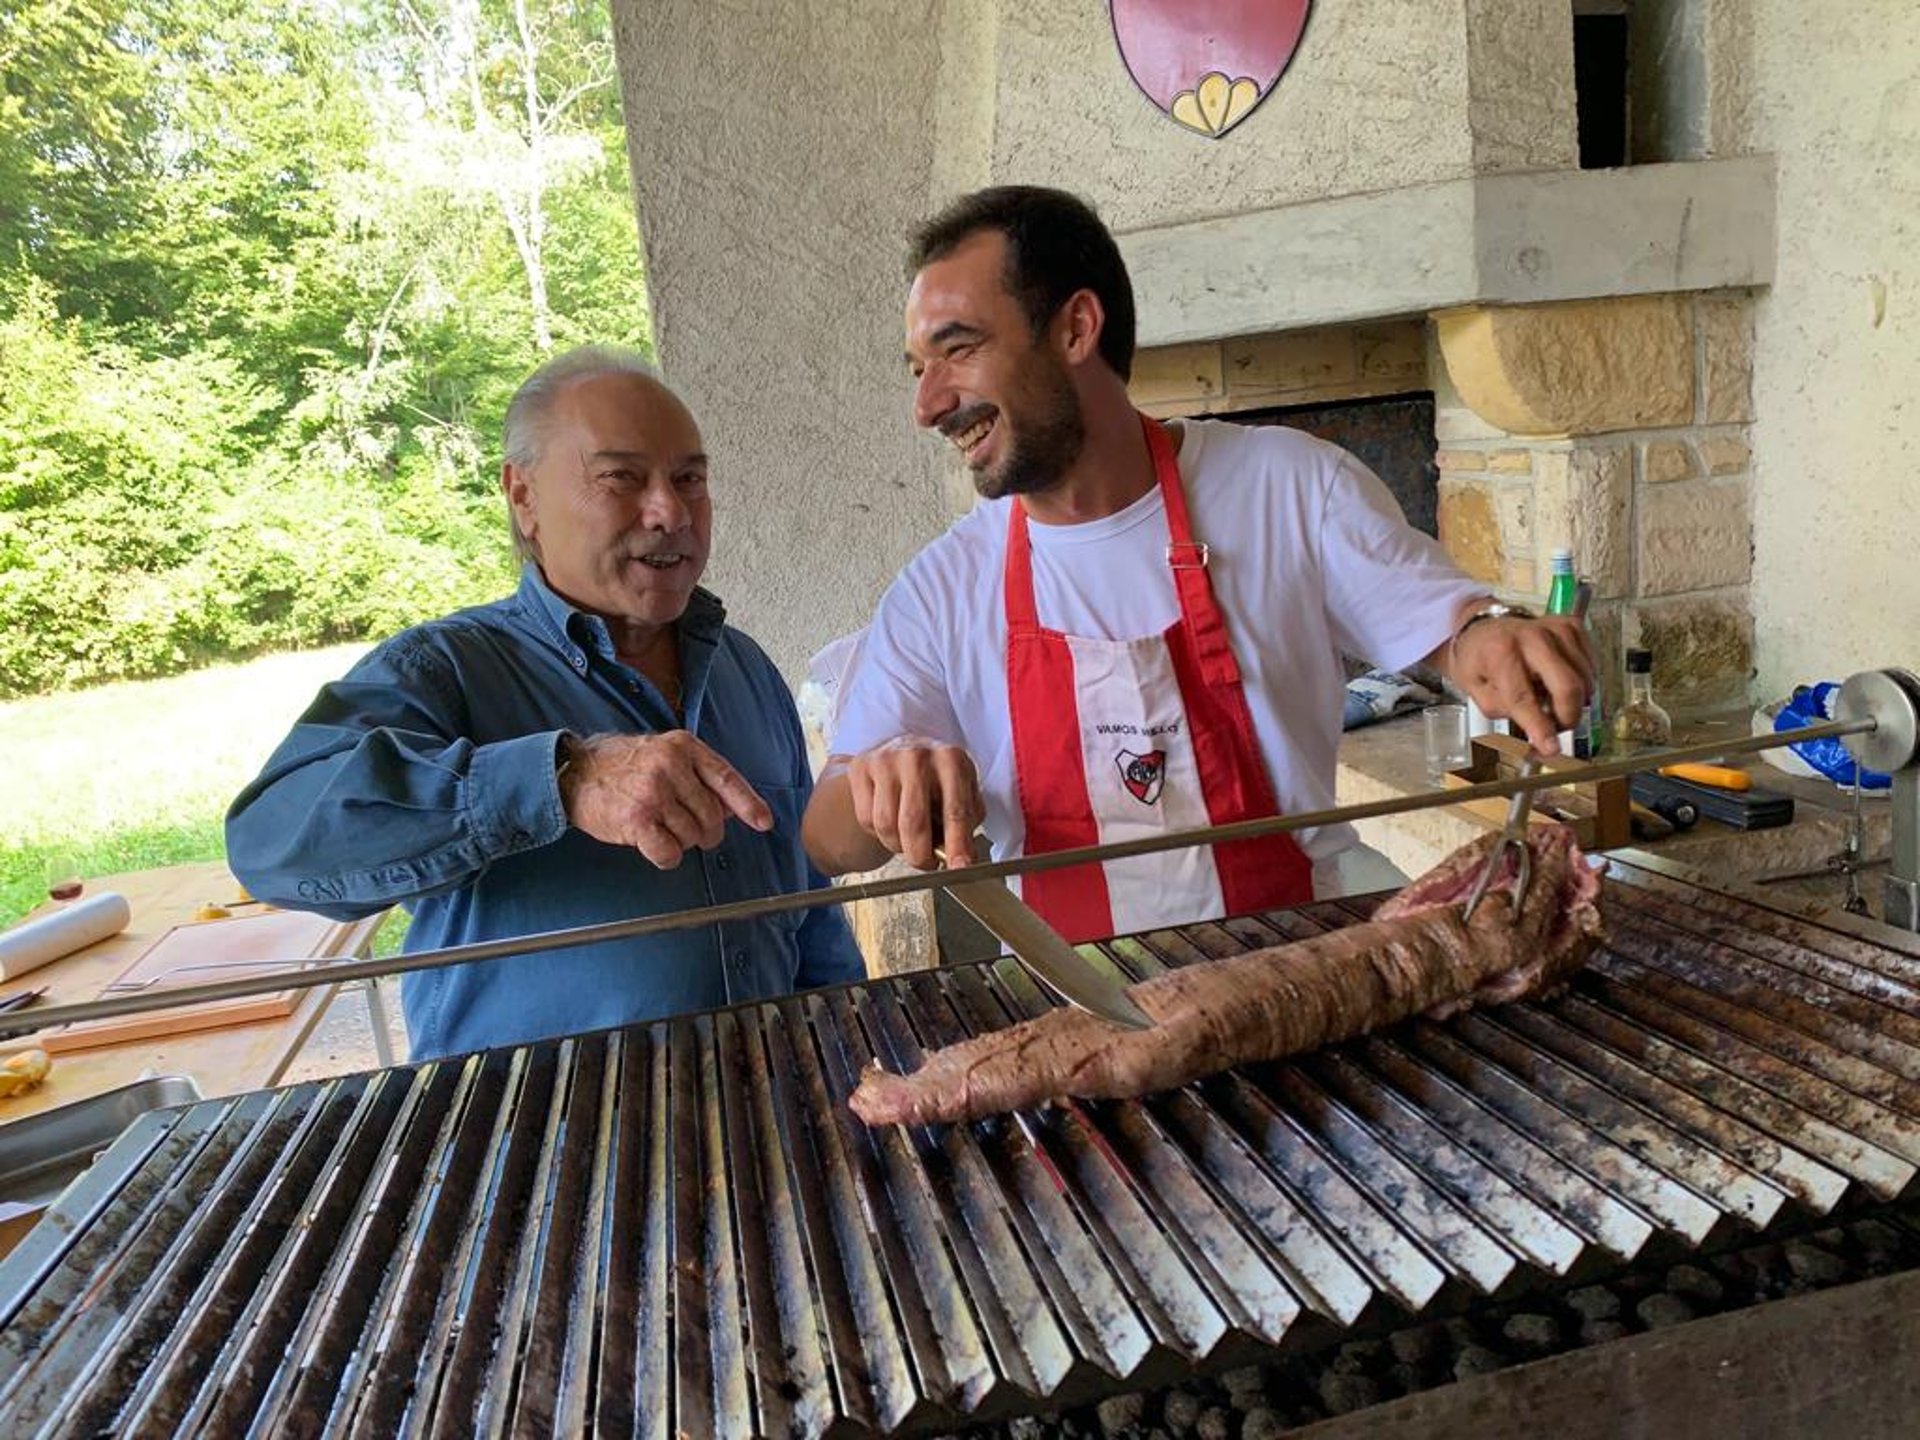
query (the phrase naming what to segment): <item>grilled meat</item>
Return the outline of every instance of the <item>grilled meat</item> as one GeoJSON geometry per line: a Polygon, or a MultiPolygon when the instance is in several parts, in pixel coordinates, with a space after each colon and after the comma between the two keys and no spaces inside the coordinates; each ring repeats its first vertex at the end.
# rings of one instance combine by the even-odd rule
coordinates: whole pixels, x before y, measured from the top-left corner
{"type": "Polygon", "coordinates": [[[1169,1088],[1239,1064],[1305,1052],[1420,1014],[1442,1016],[1472,1004],[1510,1001],[1562,983],[1581,965],[1600,930],[1599,881],[1564,826],[1531,827],[1532,880],[1517,915],[1511,903],[1512,874],[1498,878],[1469,925],[1461,917],[1462,902],[1496,837],[1489,835],[1459,850],[1382,905],[1372,921],[1299,942],[1182,968],[1129,987],[1131,996],[1157,1023],[1148,1031],[1124,1031],[1082,1011],[1066,1008],[932,1052],[918,1071],[902,1076],[869,1065],[849,1103],[868,1124],[949,1122],[1003,1112],[1059,1097],[1122,1098],[1169,1088]]]}

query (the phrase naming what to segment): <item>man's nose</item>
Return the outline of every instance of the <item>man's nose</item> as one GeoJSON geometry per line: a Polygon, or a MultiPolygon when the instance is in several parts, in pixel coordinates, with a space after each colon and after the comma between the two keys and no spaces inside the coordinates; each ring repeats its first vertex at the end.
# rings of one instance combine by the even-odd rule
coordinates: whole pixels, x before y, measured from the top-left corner
{"type": "Polygon", "coordinates": [[[917,424],[924,428],[934,428],[956,407],[957,397],[945,374],[945,367],[936,362],[926,366],[916,380],[914,400],[914,416],[917,424]]]}
{"type": "Polygon", "coordinates": [[[691,509],[670,477],[662,475],[650,479],[642,496],[641,523],[648,529],[670,533],[687,527],[691,520],[691,509]]]}

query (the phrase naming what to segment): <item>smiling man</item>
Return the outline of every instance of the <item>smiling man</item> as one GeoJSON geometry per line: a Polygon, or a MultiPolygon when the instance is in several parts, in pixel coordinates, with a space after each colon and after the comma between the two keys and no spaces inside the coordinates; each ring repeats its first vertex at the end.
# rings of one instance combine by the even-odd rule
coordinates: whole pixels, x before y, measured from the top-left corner
{"type": "MultiPolygon", "coordinates": [[[[804,889],[824,883],[801,851],[798,826],[810,793],[810,770],[797,714],[783,679],[756,643],[726,623],[719,599],[699,587],[713,532],[708,458],[695,419],[637,354],[592,346],[552,359],[523,384],[507,410],[502,481],[524,570],[514,596],[413,628],[377,647],[344,678],[325,687],[227,817],[229,864],[257,898],[346,920],[400,903],[412,912],[408,951],[531,934],[804,889]]],[[[402,987],[414,1059],[593,1030],[861,977],[864,969],[838,909],[822,909],[409,974],[402,987]]]]}
{"type": "MultiPolygon", "coordinates": [[[[1593,675],[1578,622],[1518,617],[1457,570],[1434,540],[1408,527],[1384,485],[1349,454],[1298,432],[1197,420],[1165,427],[1136,412],[1126,389],[1134,352],[1134,298],[1118,245],[1088,205],[1058,190],[1001,186],[963,197],[915,237],[904,329],[916,421],[954,445],[984,503],[914,558],[882,598],[840,705],[831,765],[805,818],[808,850],[828,873],[872,868],[893,853],[926,868],[943,842],[949,859],[968,860],[981,823],[999,859],[1332,806],[1343,693],[1342,650],[1394,669],[1424,660],[1451,676],[1489,715],[1511,715],[1543,750],[1577,714],[1593,675]]],[[[1389,886],[1401,878],[1342,826],[1024,876],[1022,896],[1069,939],[1077,941],[1389,886]]]]}

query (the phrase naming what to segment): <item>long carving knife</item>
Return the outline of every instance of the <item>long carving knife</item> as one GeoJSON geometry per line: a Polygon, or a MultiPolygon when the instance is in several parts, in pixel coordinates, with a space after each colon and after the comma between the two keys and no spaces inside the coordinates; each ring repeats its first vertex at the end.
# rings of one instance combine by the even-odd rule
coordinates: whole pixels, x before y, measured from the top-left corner
{"type": "Polygon", "coordinates": [[[1079,955],[1061,936],[1001,881],[993,878],[945,886],[948,894],[994,935],[1035,978],[1063,1000],[1119,1027],[1136,1030],[1150,1028],[1154,1021],[1130,997],[1123,986],[1079,955]]]}

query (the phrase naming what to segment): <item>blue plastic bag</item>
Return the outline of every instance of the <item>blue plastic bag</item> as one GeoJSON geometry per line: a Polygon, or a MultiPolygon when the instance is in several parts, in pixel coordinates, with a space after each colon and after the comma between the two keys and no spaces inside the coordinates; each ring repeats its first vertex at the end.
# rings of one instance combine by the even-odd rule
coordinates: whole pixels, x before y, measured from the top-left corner
{"type": "MultiPolygon", "coordinates": [[[[1789,749],[1809,766],[1837,785],[1872,790],[1890,789],[1891,779],[1888,774],[1858,767],[1842,741],[1834,737],[1791,743],[1789,749]]],[[[1837,682],[1819,682],[1810,686],[1797,686],[1774,718],[1773,729],[1777,734],[1833,719],[1832,707],[1841,687],[1837,682]]]]}

